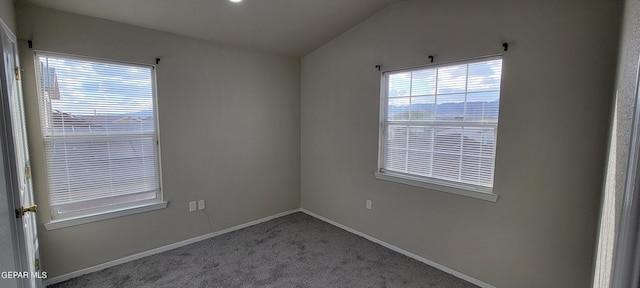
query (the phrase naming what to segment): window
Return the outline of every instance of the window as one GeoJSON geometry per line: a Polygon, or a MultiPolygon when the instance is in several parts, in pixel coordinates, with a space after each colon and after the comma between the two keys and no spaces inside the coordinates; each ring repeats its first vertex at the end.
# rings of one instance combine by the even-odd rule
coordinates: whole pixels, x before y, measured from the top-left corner
{"type": "Polygon", "coordinates": [[[379,169],[375,176],[381,179],[416,185],[493,201],[497,200],[497,195],[492,194],[502,66],[502,59],[497,57],[433,67],[427,67],[384,73],[382,82],[379,169]]]}
{"type": "Polygon", "coordinates": [[[36,56],[36,65],[42,132],[44,143],[52,219],[76,218],[143,207],[161,203],[157,123],[157,115],[155,105],[155,74],[153,66],[127,64],[56,54],[38,52],[36,56]]]}

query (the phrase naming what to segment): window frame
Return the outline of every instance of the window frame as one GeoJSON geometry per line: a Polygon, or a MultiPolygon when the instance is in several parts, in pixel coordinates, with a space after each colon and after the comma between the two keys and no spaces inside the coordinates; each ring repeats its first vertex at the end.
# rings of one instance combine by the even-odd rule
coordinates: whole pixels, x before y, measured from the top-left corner
{"type": "MultiPolygon", "coordinates": [[[[144,135],[152,138],[155,143],[153,153],[156,162],[155,169],[157,174],[158,188],[153,199],[137,200],[109,205],[105,205],[63,213],[58,213],[51,203],[49,184],[50,184],[48,168],[44,169],[47,188],[47,201],[50,211],[50,222],[43,224],[47,230],[52,230],[119,217],[166,208],[168,203],[163,199],[161,149],[158,105],[156,65],[130,62],[54,52],[38,50],[34,52],[34,65],[36,90],[38,99],[38,113],[40,129],[39,135],[45,148],[48,142],[57,138],[46,131],[47,115],[43,114],[44,91],[39,79],[41,71],[39,57],[44,56],[60,57],[65,59],[87,61],[94,63],[111,64],[139,68],[150,69],[152,106],[154,118],[153,123],[153,133],[143,134],[122,132],[116,135],[104,136],[105,135],[78,134],[70,137],[74,139],[126,139],[135,138],[144,135]]],[[[46,151],[42,160],[47,168],[49,164],[46,151]]]]}
{"type": "MultiPolygon", "coordinates": [[[[430,69],[436,69],[451,66],[462,65],[494,60],[501,60],[504,68],[504,58],[502,54],[459,60],[450,61],[436,64],[419,66],[401,69],[382,71],[380,78],[380,103],[379,120],[378,143],[378,156],[377,169],[373,176],[377,179],[413,186],[459,195],[493,202],[497,202],[499,195],[494,192],[494,186],[488,187],[452,181],[431,177],[393,171],[384,169],[385,153],[385,129],[389,122],[395,122],[388,119],[388,107],[389,103],[388,80],[390,74],[430,69]]],[[[495,161],[497,157],[497,140],[500,117],[498,112],[498,120],[494,123],[486,123],[482,125],[478,125],[478,122],[468,122],[469,125],[464,125],[464,122],[455,122],[456,126],[464,127],[471,126],[482,126],[480,127],[494,126],[496,143],[493,158],[494,171],[493,176],[495,181],[495,161]]],[[[500,79],[500,86],[499,99],[502,100],[502,88],[504,77],[503,70],[500,79]]],[[[423,126],[424,127],[436,127],[439,125],[423,126]]],[[[412,121],[405,121],[409,126],[412,121]]],[[[434,119],[433,123],[438,123],[434,119]]],[[[448,123],[443,121],[443,124],[448,123]]]]}

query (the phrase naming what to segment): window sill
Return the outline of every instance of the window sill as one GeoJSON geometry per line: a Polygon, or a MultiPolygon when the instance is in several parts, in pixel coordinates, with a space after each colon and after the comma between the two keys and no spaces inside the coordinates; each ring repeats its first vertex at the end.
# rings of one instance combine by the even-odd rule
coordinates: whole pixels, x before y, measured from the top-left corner
{"type": "Polygon", "coordinates": [[[382,180],[394,182],[408,185],[420,187],[443,192],[464,196],[478,199],[493,202],[497,202],[499,195],[492,193],[476,191],[430,183],[415,179],[402,175],[403,176],[387,173],[375,172],[375,178],[382,180]]]}
{"type": "Polygon", "coordinates": [[[151,211],[167,208],[168,201],[159,202],[149,203],[137,206],[123,208],[115,210],[70,218],[52,220],[50,223],[44,224],[46,230],[52,230],[64,228],[109,219],[130,215],[151,211]]]}

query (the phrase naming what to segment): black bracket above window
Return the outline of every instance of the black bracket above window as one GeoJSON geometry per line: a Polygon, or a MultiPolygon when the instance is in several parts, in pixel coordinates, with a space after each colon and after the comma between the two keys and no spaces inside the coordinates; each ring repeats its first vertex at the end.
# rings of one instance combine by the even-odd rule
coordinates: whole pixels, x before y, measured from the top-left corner
{"type": "Polygon", "coordinates": [[[31,48],[29,49],[33,48],[32,41],[33,40],[29,40],[27,41],[28,43],[28,48],[31,48]]]}
{"type": "Polygon", "coordinates": [[[509,44],[505,42],[505,43],[502,44],[503,48],[504,48],[504,51],[508,51],[509,44]]]}
{"type": "Polygon", "coordinates": [[[381,69],[381,65],[375,65],[375,67],[379,72],[381,69]]]}
{"type": "Polygon", "coordinates": [[[430,59],[430,63],[433,63],[434,61],[434,56],[433,55],[429,55],[428,58],[430,59]]]}
{"type": "Polygon", "coordinates": [[[155,60],[156,64],[159,64],[160,62],[160,58],[156,58],[155,60]]]}

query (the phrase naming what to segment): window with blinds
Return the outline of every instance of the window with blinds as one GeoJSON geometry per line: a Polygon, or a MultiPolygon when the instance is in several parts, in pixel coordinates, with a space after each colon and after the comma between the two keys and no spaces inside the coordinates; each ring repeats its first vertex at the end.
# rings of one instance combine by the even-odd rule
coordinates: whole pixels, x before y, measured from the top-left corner
{"type": "Polygon", "coordinates": [[[440,186],[486,193],[492,193],[502,69],[502,59],[497,57],[445,65],[383,73],[381,110],[379,175],[433,184],[440,186]]]}
{"type": "Polygon", "coordinates": [[[153,66],[120,63],[49,53],[36,53],[37,78],[42,130],[44,143],[51,209],[53,218],[62,218],[143,205],[160,201],[160,184],[158,150],[157,115],[155,105],[155,74],[153,66]]]}

